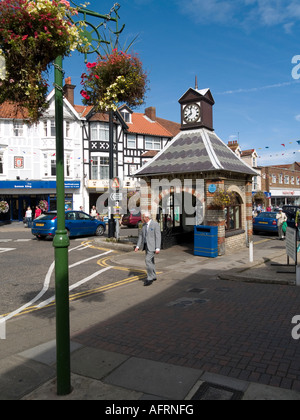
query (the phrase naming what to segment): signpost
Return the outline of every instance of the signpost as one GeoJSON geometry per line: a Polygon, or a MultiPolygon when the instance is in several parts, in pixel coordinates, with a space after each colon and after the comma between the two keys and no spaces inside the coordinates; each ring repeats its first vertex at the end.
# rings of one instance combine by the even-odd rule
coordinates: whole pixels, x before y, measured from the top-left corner
{"type": "MultiPolygon", "coordinates": [[[[53,245],[55,249],[55,272],[56,316],[56,342],[57,364],[57,395],[68,395],[71,391],[70,348],[69,295],[68,249],[70,243],[65,226],[65,192],[64,169],[64,145],[63,122],[63,58],[60,56],[56,58],[54,66],[55,70],[55,113],[56,135],[56,166],[57,174],[56,178],[57,200],[57,230],[53,241],[53,245]]],[[[79,14],[83,14],[83,20],[86,28],[84,36],[91,44],[89,53],[97,52],[104,41],[101,37],[98,31],[100,26],[109,21],[118,22],[118,16],[117,11],[120,6],[116,2],[109,15],[103,15],[84,8],[78,8],[79,14]],[[102,21],[97,28],[87,21],[87,16],[98,18],[102,21]],[[111,17],[112,12],[116,13],[116,18],[111,17]],[[91,32],[88,32],[88,27],[92,28],[91,32]],[[96,39],[92,38],[96,35],[96,39]]],[[[111,130],[112,128],[112,115],[111,113],[111,130]]],[[[113,155],[113,150],[111,150],[111,160],[113,155]]],[[[113,147],[113,143],[111,139],[111,147],[113,147]]]]}

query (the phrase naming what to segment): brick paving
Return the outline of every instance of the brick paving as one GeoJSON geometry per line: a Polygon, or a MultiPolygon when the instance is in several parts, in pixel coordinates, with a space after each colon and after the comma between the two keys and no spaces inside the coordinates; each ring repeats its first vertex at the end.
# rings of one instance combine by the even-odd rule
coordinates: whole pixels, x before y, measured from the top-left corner
{"type": "Polygon", "coordinates": [[[234,282],[227,282],[213,278],[201,277],[201,273],[191,275],[180,282],[175,282],[170,288],[143,303],[138,304],[125,312],[76,335],[72,340],[88,346],[123,354],[186,367],[191,367],[234,378],[293,390],[300,391],[300,341],[293,340],[291,334],[293,326],[291,322],[294,316],[300,314],[300,288],[267,284],[254,284],[234,282]],[[189,291],[189,289],[205,289],[203,293],[199,290],[189,291]]]}

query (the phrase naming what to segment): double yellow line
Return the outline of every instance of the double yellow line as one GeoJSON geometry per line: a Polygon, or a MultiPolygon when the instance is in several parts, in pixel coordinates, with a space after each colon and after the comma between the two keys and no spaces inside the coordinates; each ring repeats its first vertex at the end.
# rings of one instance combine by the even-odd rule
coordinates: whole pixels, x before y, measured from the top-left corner
{"type": "MultiPolygon", "coordinates": [[[[111,266],[107,263],[110,257],[106,257],[97,261],[98,266],[106,268],[111,267],[111,269],[128,272],[134,272],[141,273],[134,276],[131,276],[123,280],[113,283],[108,284],[97,288],[73,294],[69,296],[69,301],[74,301],[94,294],[103,293],[110,290],[133,283],[140,280],[145,279],[147,275],[146,271],[142,270],[126,268],[126,267],[111,266]]],[[[37,306],[28,307],[21,312],[15,315],[14,318],[23,315],[38,311],[38,310],[55,306],[55,301],[50,303],[42,308],[38,308],[37,306]]],[[[100,248],[92,246],[89,248],[109,251],[106,249],[100,248]]],[[[1,317],[5,317],[9,315],[9,313],[0,316],[1,317]]],[[[87,245],[89,243],[84,241],[83,245],[87,245]]]]}

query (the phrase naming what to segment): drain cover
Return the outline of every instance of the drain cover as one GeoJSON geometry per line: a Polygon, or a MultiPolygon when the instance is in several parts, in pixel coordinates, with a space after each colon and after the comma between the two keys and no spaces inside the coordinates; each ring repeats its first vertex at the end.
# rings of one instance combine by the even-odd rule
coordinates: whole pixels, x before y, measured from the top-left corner
{"type": "Polygon", "coordinates": [[[169,307],[187,307],[192,305],[196,303],[199,304],[203,304],[208,302],[210,300],[205,299],[193,298],[182,297],[184,298],[180,298],[175,301],[171,302],[166,305],[169,307]]]}
{"type": "Polygon", "coordinates": [[[204,382],[199,388],[192,398],[192,400],[241,400],[244,394],[243,392],[239,391],[226,387],[210,383],[204,382]]]}
{"type": "Polygon", "coordinates": [[[192,288],[186,291],[190,293],[201,294],[207,292],[208,289],[192,288]]]}

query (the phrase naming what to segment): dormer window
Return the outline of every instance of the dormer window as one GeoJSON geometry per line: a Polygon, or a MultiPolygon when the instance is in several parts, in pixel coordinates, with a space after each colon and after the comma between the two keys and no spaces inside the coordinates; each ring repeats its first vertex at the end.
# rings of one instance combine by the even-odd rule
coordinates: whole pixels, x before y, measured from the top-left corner
{"type": "Polygon", "coordinates": [[[125,123],[129,123],[133,122],[131,120],[131,115],[127,110],[123,110],[120,112],[125,123]]]}

